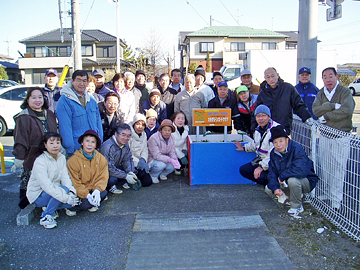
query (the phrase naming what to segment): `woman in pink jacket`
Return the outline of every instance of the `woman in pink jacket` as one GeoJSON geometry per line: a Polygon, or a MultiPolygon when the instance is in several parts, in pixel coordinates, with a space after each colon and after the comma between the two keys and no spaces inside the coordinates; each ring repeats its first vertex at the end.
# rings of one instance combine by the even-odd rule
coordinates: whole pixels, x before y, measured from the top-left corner
{"type": "Polygon", "coordinates": [[[181,165],[178,161],[176,152],[174,139],[171,135],[175,130],[175,129],[171,120],[164,119],[161,124],[158,131],[149,138],[148,142],[149,154],[149,158],[148,160],[150,168],[150,175],[152,179],[153,183],[159,183],[158,177],[161,180],[167,180],[167,175],[171,173],[176,169],[180,169],[181,165]]]}

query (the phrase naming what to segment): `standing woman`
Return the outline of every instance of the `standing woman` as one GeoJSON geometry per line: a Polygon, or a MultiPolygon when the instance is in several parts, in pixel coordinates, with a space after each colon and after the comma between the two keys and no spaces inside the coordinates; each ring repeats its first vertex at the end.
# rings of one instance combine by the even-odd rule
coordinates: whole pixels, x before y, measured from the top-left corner
{"type": "Polygon", "coordinates": [[[113,78],[112,82],[114,86],[113,92],[114,90],[120,97],[120,102],[119,107],[121,111],[125,114],[124,117],[124,122],[128,124],[130,124],[133,120],[133,118],[135,114],[135,98],[132,92],[129,90],[125,88],[125,78],[124,74],[120,73],[116,73],[113,78]]]}
{"type": "Polygon", "coordinates": [[[56,118],[53,112],[49,110],[47,100],[44,100],[44,92],[42,88],[38,87],[30,87],[27,92],[27,94],[21,106],[22,111],[14,117],[15,123],[16,123],[14,133],[14,147],[13,154],[15,157],[14,165],[12,166],[11,171],[14,172],[19,168],[24,168],[21,174],[20,197],[19,207],[22,209],[26,207],[29,203],[26,194],[27,186],[35,159],[41,154],[39,147],[39,145],[44,135],[49,132],[57,132],[57,127],[56,118]]]}

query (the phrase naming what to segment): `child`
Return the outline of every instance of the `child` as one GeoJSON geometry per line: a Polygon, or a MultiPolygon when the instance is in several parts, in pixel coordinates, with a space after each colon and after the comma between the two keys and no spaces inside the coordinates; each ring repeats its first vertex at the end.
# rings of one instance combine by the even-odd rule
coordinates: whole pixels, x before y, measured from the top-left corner
{"type": "Polygon", "coordinates": [[[149,140],[150,136],[157,132],[160,125],[157,121],[157,113],[154,109],[150,108],[146,113],[146,120],[147,126],[145,130],[145,132],[147,136],[147,140],[149,140]]]}
{"type": "Polygon", "coordinates": [[[35,160],[34,164],[27,188],[26,195],[30,203],[37,207],[41,207],[45,208],[40,219],[40,225],[42,225],[46,228],[53,228],[57,226],[57,222],[55,220],[58,216],[57,209],[69,208],[78,204],[79,200],[76,195],[76,190],[73,185],[67,171],[66,164],[66,157],[60,153],[62,139],[59,133],[51,132],[44,135],[39,148],[43,153],[35,160]]]}
{"type": "MultiPolygon", "coordinates": [[[[182,166],[182,168],[189,164],[187,157],[188,156],[187,145],[187,138],[189,130],[188,123],[187,119],[184,113],[180,111],[181,112],[178,112],[174,113],[170,120],[172,120],[175,128],[175,132],[171,135],[174,137],[175,143],[175,147],[177,156],[182,166]]],[[[175,172],[176,176],[181,174],[181,170],[176,169],[175,172]]]]}
{"type": "Polygon", "coordinates": [[[68,171],[74,186],[76,188],[78,196],[81,198],[81,204],[66,210],[66,214],[69,216],[75,216],[77,211],[87,210],[93,212],[97,211],[101,201],[103,201],[107,194],[106,188],[109,176],[107,159],[95,149],[101,147],[101,141],[95,130],[87,130],[84,134],[79,137],[78,142],[82,145],[69,159],[67,163],[68,171]]]}

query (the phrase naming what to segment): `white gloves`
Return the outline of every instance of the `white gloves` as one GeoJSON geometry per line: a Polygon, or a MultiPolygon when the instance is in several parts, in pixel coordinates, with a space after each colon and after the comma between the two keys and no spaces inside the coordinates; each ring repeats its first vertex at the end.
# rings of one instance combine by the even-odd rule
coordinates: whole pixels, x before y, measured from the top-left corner
{"type": "Polygon", "coordinates": [[[14,162],[13,166],[11,168],[11,172],[14,173],[15,173],[17,169],[21,169],[23,166],[24,160],[15,159],[14,162]]]}
{"type": "Polygon", "coordinates": [[[308,118],[305,122],[307,124],[311,126],[315,123],[314,119],[312,117],[308,118]]]}
{"type": "Polygon", "coordinates": [[[173,165],[175,169],[180,169],[181,167],[181,166],[178,160],[177,160],[170,158],[169,158],[167,162],[172,164],[173,165]]]}
{"type": "Polygon", "coordinates": [[[130,184],[134,184],[136,183],[136,179],[138,179],[136,175],[132,172],[129,172],[126,177],[127,178],[125,178],[128,183],[130,184]]]}
{"type": "Polygon", "coordinates": [[[69,197],[67,201],[67,204],[74,206],[79,204],[80,203],[80,199],[75,195],[72,192],[71,194],[70,192],[69,197]]]}
{"type": "Polygon", "coordinates": [[[93,205],[98,206],[100,206],[101,199],[100,196],[100,192],[97,188],[96,190],[94,190],[92,194],[93,200],[93,205]]]}
{"type": "Polygon", "coordinates": [[[321,116],[319,119],[320,123],[325,124],[327,122],[325,118],[323,117],[325,116],[321,116]]]}
{"type": "Polygon", "coordinates": [[[340,109],[341,108],[341,104],[337,103],[335,103],[335,109],[340,109]]]}
{"type": "Polygon", "coordinates": [[[87,198],[88,201],[91,205],[96,206],[93,201],[93,196],[89,193],[86,198],[87,198]]]}

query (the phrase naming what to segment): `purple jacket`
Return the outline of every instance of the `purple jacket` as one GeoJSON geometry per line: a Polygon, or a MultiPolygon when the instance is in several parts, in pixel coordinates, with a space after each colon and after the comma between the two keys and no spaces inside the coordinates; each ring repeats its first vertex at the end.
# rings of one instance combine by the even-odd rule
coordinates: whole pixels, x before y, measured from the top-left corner
{"type": "Polygon", "coordinates": [[[170,136],[170,137],[167,143],[165,141],[160,131],[159,131],[152,135],[148,141],[149,156],[148,161],[149,162],[153,160],[156,160],[161,161],[167,163],[168,159],[171,158],[177,160],[177,156],[175,148],[175,142],[173,136],[170,136]]]}

